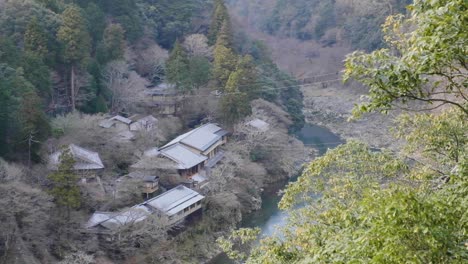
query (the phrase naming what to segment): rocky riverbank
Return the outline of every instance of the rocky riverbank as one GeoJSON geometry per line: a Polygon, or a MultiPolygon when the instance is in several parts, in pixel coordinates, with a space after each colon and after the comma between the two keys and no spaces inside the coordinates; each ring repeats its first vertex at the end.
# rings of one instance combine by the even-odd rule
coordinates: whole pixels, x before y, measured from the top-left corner
{"type": "Polygon", "coordinates": [[[393,125],[393,117],[398,116],[398,111],[394,111],[386,115],[376,113],[365,115],[359,119],[349,121],[354,105],[360,101],[367,91],[356,85],[346,85],[336,82],[325,88],[312,85],[303,87],[302,91],[304,95],[304,112],[307,122],[317,125],[323,126],[329,129],[334,133],[347,140],[352,139],[356,139],[364,142],[374,147],[396,148],[400,143],[392,135],[390,131],[393,125]]]}

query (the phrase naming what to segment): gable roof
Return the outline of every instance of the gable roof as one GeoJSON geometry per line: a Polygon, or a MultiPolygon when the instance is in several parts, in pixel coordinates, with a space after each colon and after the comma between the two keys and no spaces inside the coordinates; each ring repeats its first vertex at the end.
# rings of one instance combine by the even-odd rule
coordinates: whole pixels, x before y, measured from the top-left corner
{"type": "MultiPolygon", "coordinates": [[[[75,161],[74,170],[92,170],[103,169],[104,166],[100,158],[98,153],[83,148],[73,144],[70,144],[68,147],[75,161]]],[[[50,165],[56,170],[60,162],[60,156],[63,151],[59,150],[54,153],[49,157],[50,165]]]]}
{"type": "Polygon", "coordinates": [[[145,202],[144,204],[156,209],[169,216],[175,215],[175,214],[205,198],[201,194],[182,185],[180,185],[160,195],[145,202]]]}
{"type": "Polygon", "coordinates": [[[254,119],[247,123],[249,125],[259,130],[264,132],[268,130],[269,128],[269,124],[266,122],[262,120],[257,118],[258,119],[254,119]]]}
{"type": "Polygon", "coordinates": [[[208,149],[225,135],[229,132],[224,130],[220,127],[212,123],[208,123],[179,136],[161,148],[163,149],[175,144],[180,143],[196,149],[200,151],[204,151],[208,149]]]}
{"type": "Polygon", "coordinates": [[[86,228],[92,228],[100,225],[105,228],[111,230],[129,224],[137,223],[144,220],[151,215],[152,211],[148,207],[141,204],[138,204],[124,211],[120,212],[95,212],[88,221],[85,225],[86,228]]]}
{"type": "Polygon", "coordinates": [[[168,147],[164,149],[160,150],[159,154],[164,156],[176,162],[178,169],[188,169],[193,167],[207,160],[207,157],[199,154],[197,154],[190,150],[186,147],[178,143],[168,147]]]}
{"type": "Polygon", "coordinates": [[[132,121],[132,120],[128,118],[118,115],[115,116],[109,119],[111,121],[119,121],[128,125],[133,122],[132,121]]]}
{"type": "Polygon", "coordinates": [[[174,215],[188,207],[204,199],[205,197],[197,192],[182,185],[180,185],[162,194],[147,201],[134,206],[121,212],[101,212],[97,211],[93,214],[85,225],[86,228],[95,228],[99,226],[111,230],[115,229],[124,225],[137,223],[146,219],[157,210],[168,216],[174,215]]]}
{"type": "Polygon", "coordinates": [[[109,128],[115,125],[115,122],[113,120],[107,119],[99,123],[99,126],[105,128],[109,128]]]}

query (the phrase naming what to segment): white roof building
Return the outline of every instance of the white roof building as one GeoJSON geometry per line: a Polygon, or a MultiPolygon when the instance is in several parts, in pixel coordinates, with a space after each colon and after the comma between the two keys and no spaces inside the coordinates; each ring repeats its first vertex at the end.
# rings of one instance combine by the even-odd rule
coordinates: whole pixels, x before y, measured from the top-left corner
{"type": "Polygon", "coordinates": [[[228,134],[228,132],[220,127],[212,123],[208,123],[192,130],[184,134],[179,136],[161,148],[162,149],[166,148],[177,143],[180,143],[201,151],[204,151],[208,149],[217,142],[222,139],[222,137],[228,134]]]}
{"type": "Polygon", "coordinates": [[[263,132],[267,131],[269,128],[269,124],[266,122],[262,120],[257,118],[258,119],[254,119],[248,122],[247,124],[254,128],[255,128],[263,132]]]}
{"type": "Polygon", "coordinates": [[[139,204],[139,205],[134,206],[125,211],[112,213],[113,212],[95,212],[88,221],[85,225],[86,228],[92,228],[100,226],[106,229],[113,230],[125,225],[137,223],[142,221],[152,214],[149,208],[143,205],[139,204]]]}
{"type": "MultiPolygon", "coordinates": [[[[205,197],[197,192],[182,185],[180,185],[160,195],[140,204],[138,204],[128,209],[121,212],[95,212],[84,226],[88,229],[108,230],[111,231],[125,225],[135,224],[144,220],[154,214],[167,217],[169,221],[163,223],[170,225],[175,223],[181,220],[188,215],[201,208],[201,202],[205,197]],[[176,218],[171,217],[175,215],[180,216],[176,218]]],[[[162,221],[167,219],[161,219],[162,221]]]]}
{"type": "Polygon", "coordinates": [[[193,152],[188,149],[180,144],[176,144],[168,147],[164,149],[160,150],[160,155],[164,156],[176,162],[178,169],[189,169],[203,162],[208,159],[207,157],[193,152]]]}
{"type": "Polygon", "coordinates": [[[180,185],[162,194],[143,203],[144,205],[149,206],[168,216],[172,216],[178,213],[204,199],[205,197],[197,192],[193,190],[182,185],[180,185]]]}
{"type": "MultiPolygon", "coordinates": [[[[72,155],[75,161],[74,170],[95,170],[104,169],[104,166],[97,152],[94,152],[72,144],[68,146],[71,156],[72,155]]],[[[64,150],[60,150],[55,152],[49,156],[49,166],[53,169],[57,169],[60,163],[60,157],[64,150]]]]}

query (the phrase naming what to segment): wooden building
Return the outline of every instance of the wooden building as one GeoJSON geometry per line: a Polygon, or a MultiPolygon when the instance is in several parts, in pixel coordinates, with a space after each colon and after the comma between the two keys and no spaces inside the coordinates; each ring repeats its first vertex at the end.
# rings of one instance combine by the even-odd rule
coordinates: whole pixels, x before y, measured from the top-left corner
{"type": "Polygon", "coordinates": [[[163,226],[170,227],[182,222],[186,217],[202,208],[202,201],[205,197],[193,190],[181,185],[180,185],[160,195],[142,203],[125,210],[118,212],[95,212],[90,218],[85,225],[86,231],[96,233],[111,234],[123,226],[137,224],[152,215],[156,215],[163,226]]]}
{"type": "MultiPolygon", "coordinates": [[[[84,182],[85,180],[90,178],[94,178],[97,174],[97,173],[105,168],[102,162],[98,153],[78,146],[71,143],[67,148],[69,149],[70,153],[75,161],[74,168],[82,178],[84,182]]],[[[60,163],[60,157],[64,150],[58,150],[49,156],[49,169],[57,170],[60,163]]]]}
{"type": "Polygon", "coordinates": [[[152,155],[158,155],[171,160],[176,163],[179,174],[187,179],[191,179],[195,175],[199,174],[204,169],[206,164],[214,165],[212,161],[216,160],[219,161],[222,154],[220,147],[226,143],[228,132],[215,124],[208,123],[179,136],[164,146],[156,150],[146,151],[152,155]]]}
{"type": "Polygon", "coordinates": [[[159,189],[159,177],[157,176],[147,176],[143,178],[142,183],[143,183],[142,192],[147,195],[147,197],[155,192],[159,189]]]}

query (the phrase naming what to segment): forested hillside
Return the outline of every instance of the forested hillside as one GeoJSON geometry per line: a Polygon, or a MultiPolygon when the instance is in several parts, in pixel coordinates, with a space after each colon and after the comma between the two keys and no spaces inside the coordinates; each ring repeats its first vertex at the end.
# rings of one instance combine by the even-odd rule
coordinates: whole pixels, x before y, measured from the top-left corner
{"type": "Polygon", "coordinates": [[[349,0],[259,0],[252,1],[241,0],[231,0],[227,2],[246,20],[248,24],[267,33],[281,37],[290,37],[302,40],[315,40],[326,46],[339,42],[348,44],[354,49],[373,50],[380,47],[384,44],[380,25],[384,23],[386,17],[390,15],[405,12],[405,7],[412,1],[408,0],[392,0],[388,1],[372,0],[355,1],[349,0]]]}
{"type": "MultiPolygon", "coordinates": [[[[304,123],[302,95],[297,82],[277,68],[264,44],[244,36],[231,20],[223,0],[155,0],[78,1],[56,0],[7,0],[0,3],[0,200],[4,207],[0,212],[0,263],[95,263],[101,261],[148,263],[191,263],[206,260],[221,249],[214,247],[215,237],[237,225],[244,215],[259,207],[262,188],[272,182],[284,180],[296,173],[305,158],[293,151],[305,147],[289,134],[300,129],[304,123]],[[162,228],[158,220],[151,219],[140,225],[120,229],[109,238],[86,232],[85,222],[94,212],[107,211],[116,214],[149,198],[141,193],[142,180],[134,179],[135,165],[144,160],[146,151],[151,147],[161,147],[179,134],[209,122],[215,122],[234,135],[221,166],[213,170],[209,187],[203,190],[205,197],[203,219],[171,229],[162,228]],[[245,123],[255,118],[262,118],[268,121],[273,132],[267,139],[280,142],[273,147],[288,155],[265,153],[268,141],[247,128],[245,123]],[[114,116],[136,125],[144,115],[150,121],[158,123],[153,131],[118,130],[114,116]],[[168,88],[171,98],[159,104],[154,100],[154,90],[168,88]],[[96,162],[100,172],[78,172],[77,163],[96,162]],[[59,153],[57,166],[52,166],[54,153],[59,153]],[[198,246],[192,240],[204,242],[198,246]]],[[[157,192],[165,191],[188,181],[176,172],[154,171],[162,187],[157,192]]]]}
{"type": "Polygon", "coordinates": [[[198,0],[174,1],[143,1],[129,0],[107,1],[69,1],[23,0],[2,2],[0,14],[0,57],[2,73],[2,108],[0,134],[0,156],[25,160],[30,148],[34,162],[40,160],[37,154],[40,145],[52,132],[47,121],[49,117],[77,110],[86,113],[122,112],[129,109],[118,108],[115,101],[118,93],[109,86],[108,73],[110,62],[127,59],[131,50],[143,59],[134,58],[126,68],[134,70],[155,85],[167,78],[164,71],[168,71],[167,80],[176,84],[182,91],[191,93],[192,86],[196,88],[213,79],[212,86],[220,86],[220,90],[234,92],[236,86],[245,86],[245,82],[260,86],[264,81],[277,87],[292,86],[286,90],[272,90],[249,95],[250,100],[260,97],[273,101],[278,100],[296,119],[296,130],[303,122],[301,111],[302,101],[301,96],[294,87],[294,83],[281,73],[270,60],[264,46],[257,42],[248,40],[241,43],[227,36],[223,43],[216,43],[218,31],[225,30],[227,35],[233,34],[229,24],[223,25],[227,11],[214,9],[215,18],[210,22],[213,5],[212,1],[198,0]],[[164,49],[172,49],[177,41],[181,42],[192,33],[199,33],[208,35],[208,44],[215,46],[213,54],[201,35],[192,37],[189,41],[194,45],[205,45],[205,54],[187,54],[176,52],[181,47],[176,45],[166,68],[164,49]],[[236,69],[238,55],[248,55],[238,65],[246,68],[244,72],[253,75],[244,80],[235,77],[227,88],[229,74],[236,69]],[[259,64],[263,74],[254,77],[255,72],[249,69],[259,64]],[[160,45],[160,49],[149,47],[155,42],[160,45]],[[183,66],[173,60],[183,60],[183,66]],[[176,71],[185,71],[180,76],[176,71]],[[211,75],[211,64],[213,64],[213,75],[211,75]]]}

